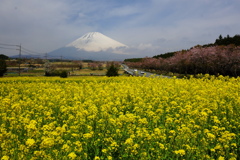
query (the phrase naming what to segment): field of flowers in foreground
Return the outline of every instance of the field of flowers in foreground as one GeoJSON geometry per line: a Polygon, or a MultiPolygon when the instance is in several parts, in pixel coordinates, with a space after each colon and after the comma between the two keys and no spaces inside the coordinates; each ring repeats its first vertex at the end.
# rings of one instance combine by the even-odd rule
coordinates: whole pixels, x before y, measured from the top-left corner
{"type": "Polygon", "coordinates": [[[214,159],[240,159],[240,79],[223,77],[217,78],[206,76],[201,79],[178,79],[135,77],[117,77],[113,78],[101,77],[87,77],[62,79],[58,78],[33,77],[29,78],[0,78],[0,99],[1,103],[0,114],[0,158],[5,159],[67,159],[143,159],[214,159]]]}

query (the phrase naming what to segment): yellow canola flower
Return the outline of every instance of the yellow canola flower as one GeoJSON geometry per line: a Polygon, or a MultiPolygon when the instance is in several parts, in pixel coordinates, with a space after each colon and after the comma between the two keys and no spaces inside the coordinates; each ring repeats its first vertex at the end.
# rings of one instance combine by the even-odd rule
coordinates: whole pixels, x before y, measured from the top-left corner
{"type": "Polygon", "coordinates": [[[207,137],[211,140],[213,140],[217,137],[215,135],[211,133],[207,133],[207,137]]]}
{"type": "Polygon", "coordinates": [[[100,160],[100,157],[96,156],[95,155],[94,160],[100,160]]]}
{"type": "Polygon", "coordinates": [[[108,156],[107,159],[108,160],[112,160],[113,159],[112,156],[108,156]]]}
{"type": "Polygon", "coordinates": [[[3,160],[9,160],[9,156],[4,156],[0,159],[3,160]]]}
{"type": "Polygon", "coordinates": [[[126,138],[125,144],[130,145],[134,144],[133,143],[133,139],[132,138],[128,138],[127,140],[126,138]]]}
{"type": "Polygon", "coordinates": [[[67,152],[70,151],[71,148],[70,147],[68,144],[64,144],[61,149],[67,152]]]}
{"type": "Polygon", "coordinates": [[[183,156],[186,154],[185,151],[186,150],[181,149],[179,150],[174,151],[174,153],[178,155],[183,156]]]}
{"type": "Polygon", "coordinates": [[[30,129],[38,129],[36,127],[37,121],[35,120],[31,120],[29,125],[27,125],[27,128],[30,129]]]}
{"type": "Polygon", "coordinates": [[[63,159],[116,159],[159,159],[165,157],[172,159],[179,157],[193,159],[207,159],[224,157],[224,159],[240,159],[237,150],[240,145],[238,140],[240,133],[240,114],[239,110],[240,102],[239,94],[240,86],[240,78],[221,77],[219,78],[208,75],[198,79],[192,77],[188,79],[133,77],[71,77],[64,79],[57,77],[4,77],[0,79],[0,99],[1,103],[0,112],[0,135],[1,159],[8,155],[9,159],[17,157],[21,159],[63,159]]]}
{"type": "Polygon", "coordinates": [[[106,153],[105,154],[107,153],[107,149],[102,149],[102,153],[106,153]]]}
{"type": "Polygon", "coordinates": [[[27,139],[26,144],[26,145],[30,147],[34,145],[35,144],[35,140],[33,139],[27,139]]]}
{"type": "Polygon", "coordinates": [[[93,132],[83,134],[83,137],[87,139],[91,138],[92,137],[94,132],[92,131],[93,132]]]}
{"type": "Polygon", "coordinates": [[[220,160],[224,160],[226,159],[222,156],[221,156],[217,159],[220,160]]]}
{"type": "Polygon", "coordinates": [[[68,154],[68,156],[70,159],[74,159],[78,156],[73,152],[72,152],[68,154]]]}
{"type": "Polygon", "coordinates": [[[55,143],[53,138],[44,138],[40,145],[41,148],[51,148],[55,143]]]}
{"type": "Polygon", "coordinates": [[[165,148],[164,144],[160,143],[159,144],[160,149],[165,149],[165,148]]]}

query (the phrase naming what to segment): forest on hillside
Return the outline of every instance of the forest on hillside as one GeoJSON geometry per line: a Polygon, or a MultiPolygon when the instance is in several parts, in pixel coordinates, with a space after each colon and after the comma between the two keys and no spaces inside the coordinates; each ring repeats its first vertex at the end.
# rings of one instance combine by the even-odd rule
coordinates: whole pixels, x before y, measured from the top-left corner
{"type": "Polygon", "coordinates": [[[235,77],[240,76],[240,35],[236,35],[233,37],[228,36],[223,38],[222,38],[221,34],[214,44],[200,45],[193,47],[188,50],[184,50],[175,52],[171,52],[164,54],[158,55],[151,58],[148,57],[144,58],[137,62],[126,62],[128,66],[135,68],[141,68],[146,70],[150,70],[170,72],[184,74],[209,74],[214,75],[233,76],[235,77]]]}
{"type": "MultiPolygon", "coordinates": [[[[215,43],[213,43],[207,44],[200,46],[204,48],[206,47],[217,46],[221,45],[226,46],[232,44],[234,44],[236,46],[240,46],[240,35],[236,35],[232,37],[231,38],[228,34],[227,36],[223,38],[221,34],[218,39],[215,40],[215,43]]],[[[175,52],[176,53],[180,51],[176,51],[172,52],[168,52],[166,53],[153,56],[153,58],[168,58],[174,56],[175,52]]],[[[201,45],[196,45],[199,46],[201,45]]]]}

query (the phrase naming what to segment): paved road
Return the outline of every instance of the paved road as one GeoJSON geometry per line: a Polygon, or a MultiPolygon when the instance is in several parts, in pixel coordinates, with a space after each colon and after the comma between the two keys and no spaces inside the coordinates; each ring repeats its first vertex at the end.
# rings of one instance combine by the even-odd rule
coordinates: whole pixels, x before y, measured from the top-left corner
{"type": "Polygon", "coordinates": [[[147,77],[154,76],[160,76],[166,78],[170,78],[172,77],[166,76],[164,76],[155,74],[141,70],[133,69],[132,69],[127,66],[128,65],[122,64],[123,67],[126,72],[131,75],[136,76],[143,76],[147,77]]]}

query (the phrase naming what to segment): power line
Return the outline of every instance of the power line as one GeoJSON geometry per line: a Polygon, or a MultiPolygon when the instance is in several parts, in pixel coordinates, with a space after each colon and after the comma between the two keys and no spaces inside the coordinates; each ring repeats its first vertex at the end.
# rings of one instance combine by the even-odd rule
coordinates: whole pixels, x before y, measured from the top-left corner
{"type": "Polygon", "coordinates": [[[53,58],[55,57],[60,58],[62,57],[60,56],[47,56],[53,58]]]}
{"type": "Polygon", "coordinates": [[[14,48],[2,47],[0,46],[1,49],[7,49],[16,50],[16,48],[14,48]]]}
{"type": "MultiPolygon", "coordinates": [[[[31,55],[35,55],[38,56],[35,54],[39,54],[37,55],[42,54],[46,54],[44,53],[43,53],[31,50],[26,48],[22,46],[21,47],[21,52],[26,53],[31,55]]],[[[16,48],[2,47],[3,46],[14,46],[19,48],[20,46],[21,45],[10,44],[4,43],[0,43],[0,48],[5,49],[10,49],[17,50],[15,49],[20,50],[16,48]]]]}
{"type": "Polygon", "coordinates": [[[38,51],[33,51],[24,47],[22,47],[22,49],[30,53],[43,54],[45,53],[36,52],[38,51]]]}
{"type": "Polygon", "coordinates": [[[30,52],[23,50],[22,49],[22,53],[25,53],[29,55],[36,56],[44,56],[42,55],[37,54],[39,55],[36,54],[33,54],[30,52]]]}
{"type": "Polygon", "coordinates": [[[23,55],[24,56],[27,56],[25,55],[29,56],[40,57],[44,57],[46,59],[52,58],[64,60],[63,59],[67,57],[65,57],[61,55],[62,56],[50,56],[46,53],[43,53],[31,50],[26,48],[21,45],[10,44],[4,43],[0,43],[0,49],[18,50],[19,52],[19,57],[17,58],[21,59],[23,55]],[[10,48],[11,45],[13,47],[14,46],[18,48],[10,48]],[[24,55],[21,54],[24,53],[24,55]]]}
{"type": "Polygon", "coordinates": [[[9,46],[19,46],[17,45],[11,44],[1,43],[0,44],[0,45],[9,46]]]}

